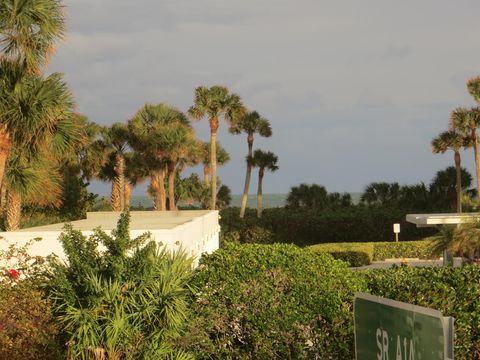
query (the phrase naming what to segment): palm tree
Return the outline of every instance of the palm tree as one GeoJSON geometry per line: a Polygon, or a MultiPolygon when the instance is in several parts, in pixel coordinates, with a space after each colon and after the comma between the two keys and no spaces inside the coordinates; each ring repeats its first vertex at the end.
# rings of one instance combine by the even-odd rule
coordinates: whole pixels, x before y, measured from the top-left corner
{"type": "Polygon", "coordinates": [[[456,171],[456,209],[457,213],[462,213],[462,206],[461,202],[462,196],[461,173],[461,162],[460,149],[469,147],[471,143],[470,138],[465,137],[464,135],[455,130],[451,130],[440,133],[441,134],[432,140],[431,144],[433,153],[444,153],[450,149],[454,151],[454,159],[456,171]]]}
{"type": "Polygon", "coordinates": [[[262,186],[263,179],[266,169],[274,173],[279,167],[277,166],[278,158],[275,154],[269,151],[267,152],[257,149],[251,157],[247,157],[247,161],[250,166],[259,168],[258,178],[257,201],[257,217],[260,218],[262,214],[262,195],[263,191],[262,186]]]}
{"type": "Polygon", "coordinates": [[[193,129],[190,125],[185,125],[180,122],[167,125],[163,133],[167,162],[168,184],[168,210],[177,210],[175,198],[175,180],[178,169],[177,167],[181,162],[181,167],[193,159],[194,155],[192,155],[198,148],[198,144],[194,134],[193,129]]]}
{"type": "MultiPolygon", "coordinates": [[[[210,142],[203,142],[203,154],[202,158],[203,166],[203,176],[205,186],[210,186],[210,164],[211,158],[210,154],[211,146],[210,142]]],[[[217,142],[216,150],[217,154],[216,155],[216,159],[217,165],[221,166],[225,164],[230,160],[230,156],[226,150],[217,142]]]]}
{"type": "Polygon", "coordinates": [[[17,230],[20,226],[22,203],[32,203],[38,205],[51,205],[58,208],[61,204],[61,197],[62,193],[61,178],[58,167],[55,164],[55,159],[45,157],[28,161],[15,151],[9,159],[5,180],[5,186],[7,190],[6,231],[10,231],[17,230]]]}
{"type": "Polygon", "coordinates": [[[378,182],[374,182],[367,185],[361,196],[361,202],[371,205],[387,207],[393,207],[397,206],[400,198],[401,192],[401,188],[399,184],[395,182],[394,183],[378,182]]]}
{"type": "Polygon", "coordinates": [[[459,107],[452,112],[450,119],[450,125],[451,129],[454,129],[469,137],[474,150],[475,161],[476,167],[477,189],[477,193],[480,193],[480,162],[478,146],[478,138],[477,129],[480,124],[480,108],[473,108],[469,110],[464,108],[459,107]]]}
{"type": "Polygon", "coordinates": [[[125,124],[117,123],[113,123],[110,127],[106,127],[101,130],[102,139],[101,139],[104,150],[106,151],[111,162],[113,162],[113,169],[111,201],[112,211],[123,211],[125,208],[125,160],[126,153],[128,149],[129,133],[127,126],[125,124]]]}
{"type": "Polygon", "coordinates": [[[208,115],[210,127],[210,142],[211,146],[210,155],[210,164],[212,177],[211,180],[211,209],[215,211],[216,205],[216,189],[217,183],[216,168],[217,164],[216,159],[217,132],[219,125],[219,121],[222,116],[226,122],[235,123],[240,118],[245,111],[243,105],[239,96],[235,94],[230,94],[227,88],[222,86],[213,86],[209,88],[202,86],[196,88],[195,92],[194,105],[188,111],[189,115],[195,120],[199,120],[208,115]]]}
{"type": "MultiPolygon", "coordinates": [[[[157,210],[166,210],[166,196],[164,183],[167,172],[167,167],[170,160],[170,175],[174,180],[175,174],[172,164],[177,161],[183,141],[192,136],[191,126],[188,120],[184,114],[176,108],[163,103],[156,105],[152,105],[148,104],[141,108],[128,123],[128,128],[131,135],[131,145],[142,157],[142,166],[138,167],[143,175],[138,177],[138,179],[148,175],[151,179],[151,188],[155,195],[157,210]]],[[[168,190],[172,200],[171,204],[174,206],[174,190],[168,190]]]]}
{"type": "Polygon", "coordinates": [[[19,63],[29,74],[39,73],[39,70],[47,64],[49,57],[54,51],[54,46],[56,42],[63,39],[65,31],[65,18],[64,7],[61,0],[2,0],[0,3],[0,54],[2,58],[19,63]]]}
{"type": "MultiPolygon", "coordinates": [[[[253,154],[253,150],[254,134],[257,133],[261,136],[266,137],[270,137],[272,134],[270,123],[267,119],[261,117],[259,113],[255,111],[247,113],[236,123],[229,130],[234,134],[240,134],[243,132],[247,134],[248,153],[247,157],[251,157],[253,154]]],[[[240,211],[240,218],[244,218],[250,183],[252,167],[247,163],[245,182],[240,211]]]]}
{"type": "Polygon", "coordinates": [[[45,77],[25,74],[21,66],[17,63],[12,63],[2,58],[0,62],[0,121],[1,125],[0,130],[0,183],[2,183],[6,164],[13,147],[21,148],[31,154],[37,153],[55,134],[59,124],[66,130],[72,123],[73,98],[69,90],[59,74],[55,73],[45,77]]]}
{"type": "MultiPolygon", "coordinates": [[[[432,180],[429,186],[430,202],[435,211],[456,211],[457,193],[456,185],[457,171],[454,166],[450,166],[445,169],[438,171],[432,180]]],[[[468,190],[472,183],[472,176],[465,168],[461,168],[461,180],[462,192],[473,193],[468,190]]]]}

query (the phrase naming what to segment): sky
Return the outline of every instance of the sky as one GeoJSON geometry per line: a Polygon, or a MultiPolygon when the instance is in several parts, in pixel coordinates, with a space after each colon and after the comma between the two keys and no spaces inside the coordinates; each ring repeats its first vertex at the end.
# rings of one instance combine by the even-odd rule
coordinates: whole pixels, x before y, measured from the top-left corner
{"type": "MultiPolygon", "coordinates": [[[[279,171],[265,174],[264,193],[285,193],[300,183],[317,183],[325,186],[328,191],[357,192],[373,181],[398,182],[402,184],[429,183],[437,171],[453,164],[453,153],[433,155],[430,146],[431,139],[447,128],[450,112],[458,106],[472,107],[476,105],[466,89],[466,80],[480,74],[479,20],[480,4],[479,0],[362,0],[99,0],[66,0],[68,31],[65,41],[60,44],[48,70],[62,72],[76,98],[78,111],[101,125],[128,121],[143,104],[166,102],[185,112],[192,104],[196,86],[226,85],[232,92],[239,94],[248,109],[257,111],[271,122],[273,133],[271,138],[256,137],[254,147],[272,151],[279,156],[279,171]]],[[[231,162],[218,169],[218,177],[237,194],[243,191],[247,145],[245,135],[229,135],[227,123],[221,123],[218,139],[231,155],[231,162]]],[[[209,123],[204,119],[194,124],[198,137],[209,140],[209,123]]],[[[474,173],[473,151],[465,151],[462,164],[474,173]]],[[[91,191],[107,194],[111,186],[94,182],[91,191]]],[[[134,195],[144,195],[144,185],[134,190],[134,195]]],[[[256,175],[249,191],[256,192],[256,175]]]]}

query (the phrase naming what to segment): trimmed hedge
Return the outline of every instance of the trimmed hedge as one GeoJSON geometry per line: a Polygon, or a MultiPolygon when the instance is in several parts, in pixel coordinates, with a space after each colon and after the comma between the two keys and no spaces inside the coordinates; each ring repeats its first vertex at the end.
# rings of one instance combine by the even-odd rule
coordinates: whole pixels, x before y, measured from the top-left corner
{"type": "Polygon", "coordinates": [[[420,241],[392,242],[382,242],[374,243],[374,249],[373,260],[384,260],[390,258],[410,258],[431,259],[435,258],[433,247],[434,242],[431,238],[420,241]]]}
{"type": "Polygon", "coordinates": [[[455,346],[454,351],[456,360],[480,360],[480,265],[470,265],[461,267],[444,267],[424,268],[403,266],[379,270],[360,271],[368,283],[369,291],[373,294],[380,296],[436,309],[442,312],[443,316],[453,316],[455,320],[455,346]]]}
{"type": "Polygon", "coordinates": [[[243,245],[231,245],[203,257],[193,285],[199,290],[192,306],[195,315],[190,330],[183,339],[183,345],[200,359],[298,359],[319,358],[350,359],[353,351],[353,335],[352,300],[355,292],[364,290],[363,281],[358,273],[349,271],[345,263],[334,260],[329,254],[317,254],[309,250],[286,244],[264,245],[247,244],[243,245]]]}
{"type": "Polygon", "coordinates": [[[448,267],[420,268],[404,266],[386,269],[350,271],[343,262],[333,260],[331,256],[286,244],[264,245],[249,244],[245,245],[230,245],[202,258],[200,268],[196,271],[194,282],[198,292],[192,303],[194,314],[189,330],[181,340],[181,345],[202,359],[354,359],[353,338],[353,296],[356,291],[363,291],[388,298],[440,310],[446,316],[453,316],[455,320],[455,360],[480,360],[480,266],[471,265],[458,268],[448,267]]]}
{"type": "Polygon", "coordinates": [[[313,251],[323,253],[327,253],[331,255],[336,259],[345,261],[351,266],[356,267],[365,265],[369,265],[373,259],[374,251],[374,243],[332,243],[328,244],[318,244],[309,247],[313,251]]]}
{"type": "Polygon", "coordinates": [[[405,221],[405,211],[394,209],[382,209],[356,206],[351,208],[324,211],[315,209],[297,209],[275,208],[265,209],[262,214],[262,219],[257,219],[255,210],[248,208],[244,219],[239,219],[239,208],[229,208],[222,210],[220,223],[222,230],[222,238],[227,241],[233,233],[239,243],[272,243],[276,242],[291,243],[303,246],[325,243],[362,242],[393,241],[394,236],[392,227],[393,223],[401,223],[401,241],[416,240],[435,234],[438,230],[431,228],[419,228],[405,221]],[[266,231],[259,231],[258,227],[263,229],[266,231]],[[255,232],[250,230],[256,228],[255,232]]]}
{"type": "Polygon", "coordinates": [[[346,261],[351,266],[357,267],[370,264],[373,261],[384,260],[390,258],[411,258],[430,259],[434,258],[433,243],[432,238],[420,241],[392,242],[347,243],[339,243],[319,244],[310,246],[310,249],[316,252],[322,252],[331,254],[336,259],[346,261]]]}

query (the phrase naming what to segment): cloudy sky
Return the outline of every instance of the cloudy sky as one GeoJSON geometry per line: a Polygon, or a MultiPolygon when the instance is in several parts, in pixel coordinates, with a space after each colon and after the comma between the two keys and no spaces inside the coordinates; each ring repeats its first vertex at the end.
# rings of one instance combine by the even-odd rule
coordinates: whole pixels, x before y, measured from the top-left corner
{"type": "MultiPolygon", "coordinates": [[[[432,155],[429,144],[431,139],[446,128],[450,111],[459,106],[475,106],[464,85],[470,77],[480,74],[479,20],[480,4],[479,0],[363,0],[135,0],[67,0],[69,31],[65,42],[60,45],[48,71],[62,71],[76,96],[79,111],[100,124],[127,120],[145,103],[167,102],[185,111],[191,104],[196,86],[222,84],[240,95],[249,109],[256,110],[271,121],[274,133],[271,139],[256,138],[255,146],[278,154],[280,170],[265,176],[265,193],[283,193],[302,182],[323,184],[330,191],[360,191],[371,181],[397,181],[403,184],[430,181],[436,171],[453,163],[453,154],[432,155]]],[[[218,172],[222,182],[230,186],[234,193],[242,193],[245,169],[246,137],[228,135],[226,124],[221,124],[219,140],[230,153],[232,160],[218,172]]],[[[195,127],[200,138],[207,140],[209,136],[208,121],[200,121],[195,127]]],[[[469,152],[464,155],[464,164],[473,172],[473,157],[469,152]]],[[[108,193],[108,186],[94,184],[93,190],[108,193]]],[[[134,193],[143,195],[144,187],[134,193]]],[[[255,181],[250,191],[255,193],[255,181]]]]}

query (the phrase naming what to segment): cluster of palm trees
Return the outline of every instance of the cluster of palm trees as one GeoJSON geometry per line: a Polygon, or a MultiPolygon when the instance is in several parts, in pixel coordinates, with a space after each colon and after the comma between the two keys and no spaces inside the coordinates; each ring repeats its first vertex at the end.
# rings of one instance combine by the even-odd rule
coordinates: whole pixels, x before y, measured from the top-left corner
{"type": "Polygon", "coordinates": [[[68,156],[84,138],[84,132],[73,112],[74,100],[61,74],[55,73],[46,76],[43,72],[56,45],[63,37],[65,30],[65,19],[61,2],[54,0],[20,1],[16,0],[1,0],[0,5],[0,159],[1,208],[6,212],[6,229],[18,228],[22,201],[57,205],[61,200],[61,181],[60,170],[68,156]]]}
{"type": "MultiPolygon", "coordinates": [[[[467,108],[459,107],[451,113],[449,125],[449,129],[443,132],[431,141],[432,149],[433,153],[444,153],[448,150],[454,151],[454,159],[456,171],[456,212],[462,213],[462,187],[461,162],[460,149],[473,148],[474,152],[476,168],[477,190],[477,194],[480,194],[480,163],[478,145],[478,135],[477,130],[480,124],[480,107],[467,108]]],[[[469,92],[478,104],[480,104],[480,77],[474,77],[467,82],[467,87],[469,92]]]]}
{"type": "Polygon", "coordinates": [[[11,231],[19,227],[22,202],[58,206],[62,203],[62,173],[66,168],[87,180],[93,177],[112,182],[111,205],[113,211],[123,211],[130,202],[131,187],[146,179],[150,180],[149,192],[153,196],[156,210],[176,210],[175,182],[184,167],[204,163],[204,183],[211,195],[210,208],[215,209],[217,205],[217,164],[221,165],[229,160],[229,155],[217,142],[217,130],[222,119],[228,123],[233,134],[246,133],[248,142],[247,171],[241,214],[244,215],[252,167],[259,167],[259,217],[261,213],[262,180],[266,170],[276,171],[278,159],[272,152],[253,151],[253,136],[257,133],[262,136],[271,136],[270,123],[256,112],[247,111],[239,96],[222,86],[199,87],[195,90],[194,103],[186,114],[168,104],[146,104],[126,123],[116,123],[109,127],[100,127],[74,111],[74,99],[61,74],[44,75],[44,71],[57,43],[64,38],[65,30],[65,15],[62,0],[1,0],[0,5],[0,207],[6,213],[6,228],[11,231]],[[198,120],[206,117],[210,126],[210,143],[203,143],[196,138],[189,119],[198,120]]]}

